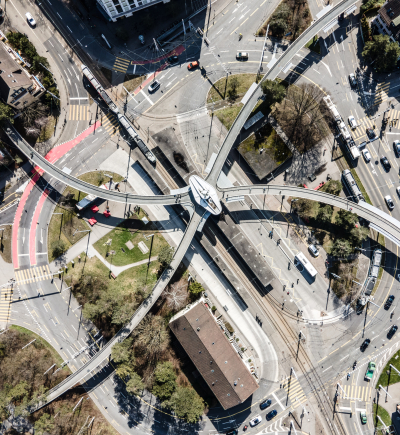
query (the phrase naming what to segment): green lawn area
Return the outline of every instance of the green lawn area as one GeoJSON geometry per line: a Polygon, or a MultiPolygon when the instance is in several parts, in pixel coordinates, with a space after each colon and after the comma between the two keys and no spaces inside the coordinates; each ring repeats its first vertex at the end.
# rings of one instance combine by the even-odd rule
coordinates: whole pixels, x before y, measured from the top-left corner
{"type": "Polygon", "coordinates": [[[217,102],[224,99],[228,99],[228,91],[230,87],[230,82],[234,76],[237,78],[239,82],[237,89],[238,96],[245,94],[250,87],[255,81],[257,76],[256,74],[237,74],[235,75],[230,75],[226,84],[226,78],[222,78],[215,82],[209,91],[207,98],[207,103],[217,102]],[[224,91],[226,86],[226,92],[224,91]]]}
{"type": "Polygon", "coordinates": [[[50,139],[54,133],[54,129],[56,124],[56,120],[54,116],[49,116],[49,121],[45,128],[42,128],[41,132],[36,141],[36,143],[39,143],[44,142],[50,139]]]}
{"type": "Polygon", "coordinates": [[[243,105],[242,103],[237,103],[235,105],[218,110],[214,112],[214,115],[218,117],[218,118],[226,128],[229,131],[232,125],[239,113],[243,105]]]}
{"type": "Polygon", "coordinates": [[[390,414],[381,406],[376,406],[376,404],[373,404],[373,423],[375,427],[383,426],[379,419],[376,418],[377,412],[378,410],[378,415],[382,420],[386,426],[390,426],[392,423],[390,414]]]}
{"type": "MultiPolygon", "coordinates": [[[[67,187],[64,191],[53,213],[48,229],[48,251],[49,263],[55,259],[51,248],[53,242],[57,240],[62,240],[68,249],[79,240],[87,235],[87,232],[75,232],[76,230],[81,231],[89,230],[89,227],[83,219],[77,215],[77,211],[75,205],[82,199],[88,195],[71,187],[67,187]]],[[[103,172],[95,171],[80,175],[78,178],[98,187],[108,181],[109,177],[105,176],[103,172]]],[[[117,174],[107,172],[108,175],[112,175],[114,182],[121,182],[124,178],[117,174]]]]}
{"type": "Polygon", "coordinates": [[[320,44],[319,42],[319,38],[316,34],[305,46],[307,48],[317,53],[317,54],[321,54],[320,44]]]}
{"type": "Polygon", "coordinates": [[[113,265],[118,266],[122,266],[144,260],[157,255],[162,247],[169,245],[151,222],[145,225],[135,214],[134,217],[126,220],[117,227],[107,234],[93,245],[100,254],[109,261],[111,260],[113,265]],[[138,247],[139,242],[143,242],[150,251],[144,255],[138,247]],[[135,247],[130,250],[126,245],[129,240],[135,247]],[[112,250],[116,252],[114,255],[106,257],[106,253],[112,250]],[[108,246],[106,244],[111,238],[111,242],[108,246]],[[155,237],[147,237],[153,233],[155,237]]]}
{"type": "Polygon", "coordinates": [[[400,371],[400,351],[399,351],[391,357],[391,358],[386,365],[382,371],[378,381],[376,385],[381,385],[385,388],[387,387],[388,383],[388,376],[387,372],[389,369],[391,370],[389,386],[390,385],[400,382],[400,376],[395,370],[391,369],[389,365],[393,365],[396,369],[400,371]]]}

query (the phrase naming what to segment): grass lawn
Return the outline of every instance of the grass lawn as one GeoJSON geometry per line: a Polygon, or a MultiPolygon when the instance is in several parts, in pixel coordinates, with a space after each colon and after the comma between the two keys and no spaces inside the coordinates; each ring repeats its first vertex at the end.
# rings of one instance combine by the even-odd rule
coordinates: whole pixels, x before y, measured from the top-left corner
{"type": "Polygon", "coordinates": [[[320,44],[319,42],[319,38],[316,34],[305,46],[307,48],[312,51],[316,52],[317,54],[321,54],[320,44]]]}
{"type": "Polygon", "coordinates": [[[124,82],[124,86],[129,92],[133,92],[144,80],[145,82],[146,77],[145,75],[141,76],[126,74],[125,77],[124,82]]]}
{"type": "Polygon", "coordinates": [[[54,133],[54,129],[56,124],[56,120],[54,116],[49,116],[49,121],[45,128],[42,129],[41,132],[36,141],[36,143],[39,143],[44,142],[50,139],[54,133]]]}
{"type": "MultiPolygon", "coordinates": [[[[96,276],[105,282],[108,288],[107,291],[116,291],[121,294],[126,295],[136,292],[139,283],[146,282],[150,291],[157,281],[157,272],[160,265],[158,261],[152,261],[149,265],[145,264],[131,268],[123,272],[114,280],[110,276],[108,267],[101,262],[97,257],[87,258],[83,252],[81,255],[81,262],[79,263],[77,258],[74,259],[75,263],[74,268],[69,262],[68,267],[68,271],[64,279],[67,284],[71,285],[72,281],[77,282],[83,274],[86,276],[96,276]]],[[[79,294],[75,294],[75,296],[81,304],[84,296],[79,294]]]]}
{"type": "Polygon", "coordinates": [[[386,365],[382,371],[378,381],[376,385],[381,385],[385,388],[387,387],[388,383],[388,376],[387,372],[390,368],[391,371],[389,385],[391,385],[400,382],[400,376],[395,370],[391,369],[389,365],[393,365],[396,369],[400,371],[400,351],[397,352],[397,353],[393,355],[386,365]]]}
{"type": "Polygon", "coordinates": [[[12,226],[6,226],[2,232],[1,230],[0,243],[0,253],[4,261],[8,263],[12,263],[11,249],[12,231],[12,226]]]}
{"type": "Polygon", "coordinates": [[[375,418],[378,412],[378,415],[382,420],[386,426],[390,426],[392,424],[391,417],[387,411],[381,406],[374,404],[373,407],[373,423],[375,427],[379,427],[383,425],[382,424],[379,419],[375,418]]]}
{"type": "MultiPolygon", "coordinates": [[[[74,236],[75,230],[84,231],[90,228],[83,219],[77,215],[77,211],[75,207],[76,203],[88,195],[71,187],[67,187],[64,191],[53,213],[48,229],[48,251],[49,263],[55,259],[51,248],[53,242],[60,240],[64,241],[67,250],[79,240],[88,234],[85,232],[77,232],[74,236]]],[[[103,184],[109,180],[101,171],[95,171],[81,175],[77,178],[96,186],[103,184]]],[[[124,178],[118,174],[107,172],[108,175],[112,175],[114,182],[120,182],[124,178]]]]}
{"type": "Polygon", "coordinates": [[[351,172],[365,199],[368,204],[373,205],[370,199],[368,194],[365,189],[358,175],[355,170],[356,169],[350,168],[351,172]]]}
{"type": "Polygon", "coordinates": [[[222,123],[226,128],[229,131],[232,125],[239,113],[243,105],[242,103],[237,103],[235,105],[218,110],[214,112],[214,114],[222,123]]]}
{"type": "Polygon", "coordinates": [[[162,235],[157,230],[155,226],[150,222],[145,225],[135,214],[134,217],[124,221],[117,227],[107,234],[93,245],[98,252],[115,266],[122,266],[144,260],[157,255],[162,247],[169,245],[162,235]],[[147,246],[149,252],[145,254],[142,253],[138,246],[141,241],[147,246]],[[126,245],[129,240],[135,247],[130,250],[126,245]],[[112,250],[116,252],[113,256],[106,257],[107,252],[112,250]],[[105,244],[111,239],[110,245],[105,244]],[[154,237],[144,237],[154,234],[154,237]]]}
{"type": "Polygon", "coordinates": [[[222,78],[215,82],[209,91],[207,98],[207,103],[217,102],[221,100],[228,99],[228,91],[230,87],[230,83],[233,77],[237,78],[239,83],[237,89],[237,93],[238,97],[245,94],[250,87],[255,81],[257,76],[256,74],[236,74],[228,77],[227,86],[226,83],[226,78],[222,78]],[[226,93],[225,90],[225,85],[226,87],[226,93]]]}

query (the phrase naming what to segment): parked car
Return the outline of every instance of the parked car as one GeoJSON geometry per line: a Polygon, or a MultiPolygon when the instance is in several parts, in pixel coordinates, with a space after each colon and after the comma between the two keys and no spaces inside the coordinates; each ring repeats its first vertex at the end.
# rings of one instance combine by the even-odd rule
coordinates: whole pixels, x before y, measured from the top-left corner
{"type": "Polygon", "coordinates": [[[362,152],[364,159],[368,164],[370,162],[372,158],[370,152],[366,149],[365,148],[362,152]]]}
{"type": "Polygon", "coordinates": [[[396,332],[398,328],[397,325],[393,325],[389,331],[388,330],[387,337],[389,339],[391,339],[396,332]]]}
{"type": "Polygon", "coordinates": [[[178,63],[179,59],[178,56],[174,55],[175,56],[168,57],[168,59],[167,59],[169,64],[173,64],[178,63]]]}
{"type": "Polygon", "coordinates": [[[226,431],[226,435],[238,435],[238,430],[234,429],[232,430],[231,430],[227,432],[226,431]]]}
{"type": "Polygon", "coordinates": [[[373,128],[370,127],[366,129],[366,133],[368,137],[370,140],[375,138],[375,132],[373,128]]]}
{"type": "Polygon", "coordinates": [[[351,86],[353,87],[357,86],[357,81],[355,76],[352,72],[350,75],[349,73],[349,81],[351,86]]]}
{"type": "Polygon", "coordinates": [[[380,159],[381,163],[387,172],[388,171],[391,169],[391,165],[388,159],[386,159],[388,158],[384,156],[380,159]]]}
{"type": "Polygon", "coordinates": [[[371,381],[374,374],[374,373],[376,366],[375,362],[370,361],[367,368],[364,379],[368,381],[371,381]]]}
{"type": "Polygon", "coordinates": [[[249,423],[251,427],[253,427],[257,425],[262,421],[262,417],[259,415],[255,417],[249,422],[249,423]]]}
{"type": "Polygon", "coordinates": [[[343,21],[344,19],[344,13],[343,13],[339,15],[338,18],[339,21],[343,21]]]}
{"type": "Polygon", "coordinates": [[[266,400],[260,404],[260,409],[263,410],[270,406],[272,402],[271,399],[268,399],[266,400]]]}
{"type": "Polygon", "coordinates": [[[394,153],[395,151],[396,157],[399,157],[400,155],[400,140],[395,140],[393,143],[394,153]]]}
{"type": "Polygon", "coordinates": [[[312,174],[308,176],[308,178],[310,181],[311,182],[315,181],[316,180],[316,176],[313,174],[312,174]]]}
{"type": "Polygon", "coordinates": [[[363,353],[366,350],[369,345],[371,341],[371,340],[367,338],[367,340],[366,338],[362,344],[361,343],[360,349],[363,353]]]}
{"type": "Polygon", "coordinates": [[[384,197],[386,203],[388,208],[390,209],[388,210],[393,210],[394,208],[394,204],[392,199],[390,195],[388,195],[384,197]]]}
{"type": "Polygon", "coordinates": [[[149,85],[148,90],[150,93],[155,92],[160,86],[160,82],[156,80],[155,80],[149,85]]]}
{"type": "Polygon", "coordinates": [[[319,255],[319,251],[314,244],[312,244],[308,246],[308,249],[311,254],[315,257],[318,257],[319,255]]]}
{"type": "Polygon", "coordinates": [[[348,118],[348,122],[351,128],[353,129],[357,128],[357,123],[354,117],[355,116],[349,116],[348,118]]]}
{"type": "Polygon", "coordinates": [[[31,27],[35,27],[36,26],[36,22],[33,17],[28,11],[25,15],[28,22],[31,27]]]}
{"type": "Polygon", "coordinates": [[[277,414],[277,411],[275,410],[273,410],[269,412],[266,416],[266,420],[269,421],[273,419],[277,414]]]}
{"type": "Polygon", "coordinates": [[[367,416],[365,411],[361,411],[360,413],[360,417],[362,424],[366,424],[367,422],[367,416]]]}
{"type": "Polygon", "coordinates": [[[395,296],[394,295],[390,295],[387,299],[384,306],[384,309],[387,310],[390,308],[395,298],[395,296]]]}
{"type": "Polygon", "coordinates": [[[236,56],[237,59],[240,60],[248,60],[249,56],[250,55],[246,52],[238,52],[236,56]]]}
{"type": "Polygon", "coordinates": [[[187,70],[192,70],[198,67],[199,67],[199,62],[197,61],[193,61],[195,62],[190,62],[187,67],[189,69],[187,70]]]}
{"type": "Polygon", "coordinates": [[[400,197],[400,187],[399,185],[396,189],[396,191],[399,197],[400,197]]]}

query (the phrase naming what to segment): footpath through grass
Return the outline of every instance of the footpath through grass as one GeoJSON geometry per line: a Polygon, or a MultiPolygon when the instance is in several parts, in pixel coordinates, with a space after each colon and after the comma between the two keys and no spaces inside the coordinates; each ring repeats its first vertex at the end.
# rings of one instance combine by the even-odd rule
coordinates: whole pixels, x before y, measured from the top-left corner
{"type": "Polygon", "coordinates": [[[251,85],[251,84],[255,82],[257,75],[255,74],[236,74],[229,76],[226,82],[226,78],[222,78],[215,82],[209,91],[207,98],[207,103],[210,103],[229,99],[229,89],[231,88],[231,84],[233,80],[237,80],[236,99],[240,96],[245,94],[251,85]]]}
{"type": "MultiPolygon", "coordinates": [[[[90,229],[86,223],[77,213],[76,204],[88,195],[71,187],[67,187],[60,198],[59,202],[54,211],[48,229],[48,254],[49,262],[52,262],[55,258],[53,254],[52,244],[60,239],[63,242],[67,250],[78,241],[87,235],[87,232],[78,232],[90,229]]],[[[96,186],[99,186],[109,181],[109,177],[105,176],[104,172],[94,171],[82,175],[77,178],[96,186]]],[[[113,175],[113,182],[121,182],[124,178],[118,174],[107,172],[108,175],[113,175]]]]}

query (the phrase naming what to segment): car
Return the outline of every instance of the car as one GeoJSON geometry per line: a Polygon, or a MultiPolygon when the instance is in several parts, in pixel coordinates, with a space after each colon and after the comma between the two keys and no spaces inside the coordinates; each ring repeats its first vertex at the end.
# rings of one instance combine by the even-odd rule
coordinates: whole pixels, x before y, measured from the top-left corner
{"type": "Polygon", "coordinates": [[[394,295],[390,295],[387,299],[385,303],[384,308],[386,310],[388,310],[391,306],[395,297],[394,295]]]}
{"type": "Polygon", "coordinates": [[[28,11],[25,15],[28,22],[31,27],[35,27],[36,26],[36,22],[33,17],[28,11]]]}
{"type": "Polygon", "coordinates": [[[308,178],[310,181],[311,182],[315,181],[316,180],[316,176],[313,174],[312,174],[308,176],[308,178]]]}
{"type": "Polygon", "coordinates": [[[367,416],[365,411],[361,411],[360,414],[361,423],[364,424],[368,423],[367,422],[367,416]]]}
{"type": "Polygon", "coordinates": [[[351,128],[353,129],[357,128],[357,123],[354,117],[355,116],[349,116],[348,118],[348,122],[351,128]]]}
{"type": "Polygon", "coordinates": [[[251,427],[253,427],[257,425],[262,421],[262,417],[259,415],[255,417],[249,422],[249,423],[251,427]]]}
{"type": "Polygon", "coordinates": [[[234,429],[232,430],[228,430],[230,431],[226,432],[226,435],[238,435],[238,430],[234,429]]]}
{"type": "Polygon", "coordinates": [[[388,158],[384,156],[380,159],[381,163],[387,172],[388,171],[391,169],[391,165],[388,159],[386,159],[388,158]]]}
{"type": "Polygon", "coordinates": [[[370,152],[366,149],[365,148],[362,152],[364,159],[368,164],[370,162],[372,158],[370,152]]]}
{"type": "Polygon", "coordinates": [[[270,406],[272,402],[271,399],[268,399],[266,400],[260,404],[260,409],[263,410],[270,406]]]}
{"type": "Polygon", "coordinates": [[[367,338],[367,340],[366,338],[362,344],[361,344],[360,348],[361,352],[364,352],[367,348],[369,345],[371,341],[371,340],[367,338]]]}
{"type": "Polygon", "coordinates": [[[248,60],[249,56],[250,55],[246,52],[238,52],[236,56],[237,59],[240,60],[248,60]]]}
{"type": "Polygon", "coordinates": [[[198,67],[199,67],[199,62],[197,61],[193,61],[195,62],[190,62],[187,67],[189,69],[187,70],[192,70],[198,67]]]}
{"type": "Polygon", "coordinates": [[[376,368],[376,364],[374,362],[370,361],[367,368],[364,379],[368,381],[371,381],[374,374],[375,368],[376,368]]]}
{"type": "Polygon", "coordinates": [[[318,257],[319,255],[319,251],[314,244],[312,244],[308,246],[308,249],[311,254],[315,257],[318,257]]]}
{"type": "Polygon", "coordinates": [[[394,208],[394,204],[392,199],[390,195],[388,195],[384,197],[386,203],[388,208],[390,209],[388,210],[393,210],[394,208]]]}
{"type": "Polygon", "coordinates": [[[338,18],[339,21],[343,21],[344,19],[344,13],[343,13],[339,15],[338,18]]]}
{"type": "Polygon", "coordinates": [[[396,191],[399,197],[400,197],[400,187],[399,185],[396,189],[396,191]]]}
{"type": "Polygon", "coordinates": [[[394,151],[397,157],[399,157],[400,155],[400,140],[395,140],[393,143],[393,145],[394,151]]]}
{"type": "Polygon", "coordinates": [[[269,412],[266,416],[266,420],[269,421],[273,419],[277,414],[277,411],[275,410],[273,410],[269,412]]]}
{"type": "Polygon", "coordinates": [[[388,330],[387,337],[389,339],[391,339],[396,332],[398,328],[397,325],[393,325],[389,331],[388,330]]]}
{"type": "Polygon", "coordinates": [[[368,137],[370,140],[375,138],[375,132],[373,128],[370,127],[366,129],[366,133],[368,137]]]}
{"type": "Polygon", "coordinates": [[[349,81],[351,86],[354,87],[357,85],[357,81],[355,76],[352,72],[350,75],[349,73],[349,81]]]}
{"type": "Polygon", "coordinates": [[[178,63],[179,59],[178,56],[174,55],[174,56],[167,57],[169,58],[167,60],[169,64],[173,64],[178,63]]]}
{"type": "Polygon", "coordinates": [[[155,80],[150,84],[149,88],[148,86],[148,91],[151,93],[156,91],[160,86],[161,85],[159,81],[155,80]]]}

